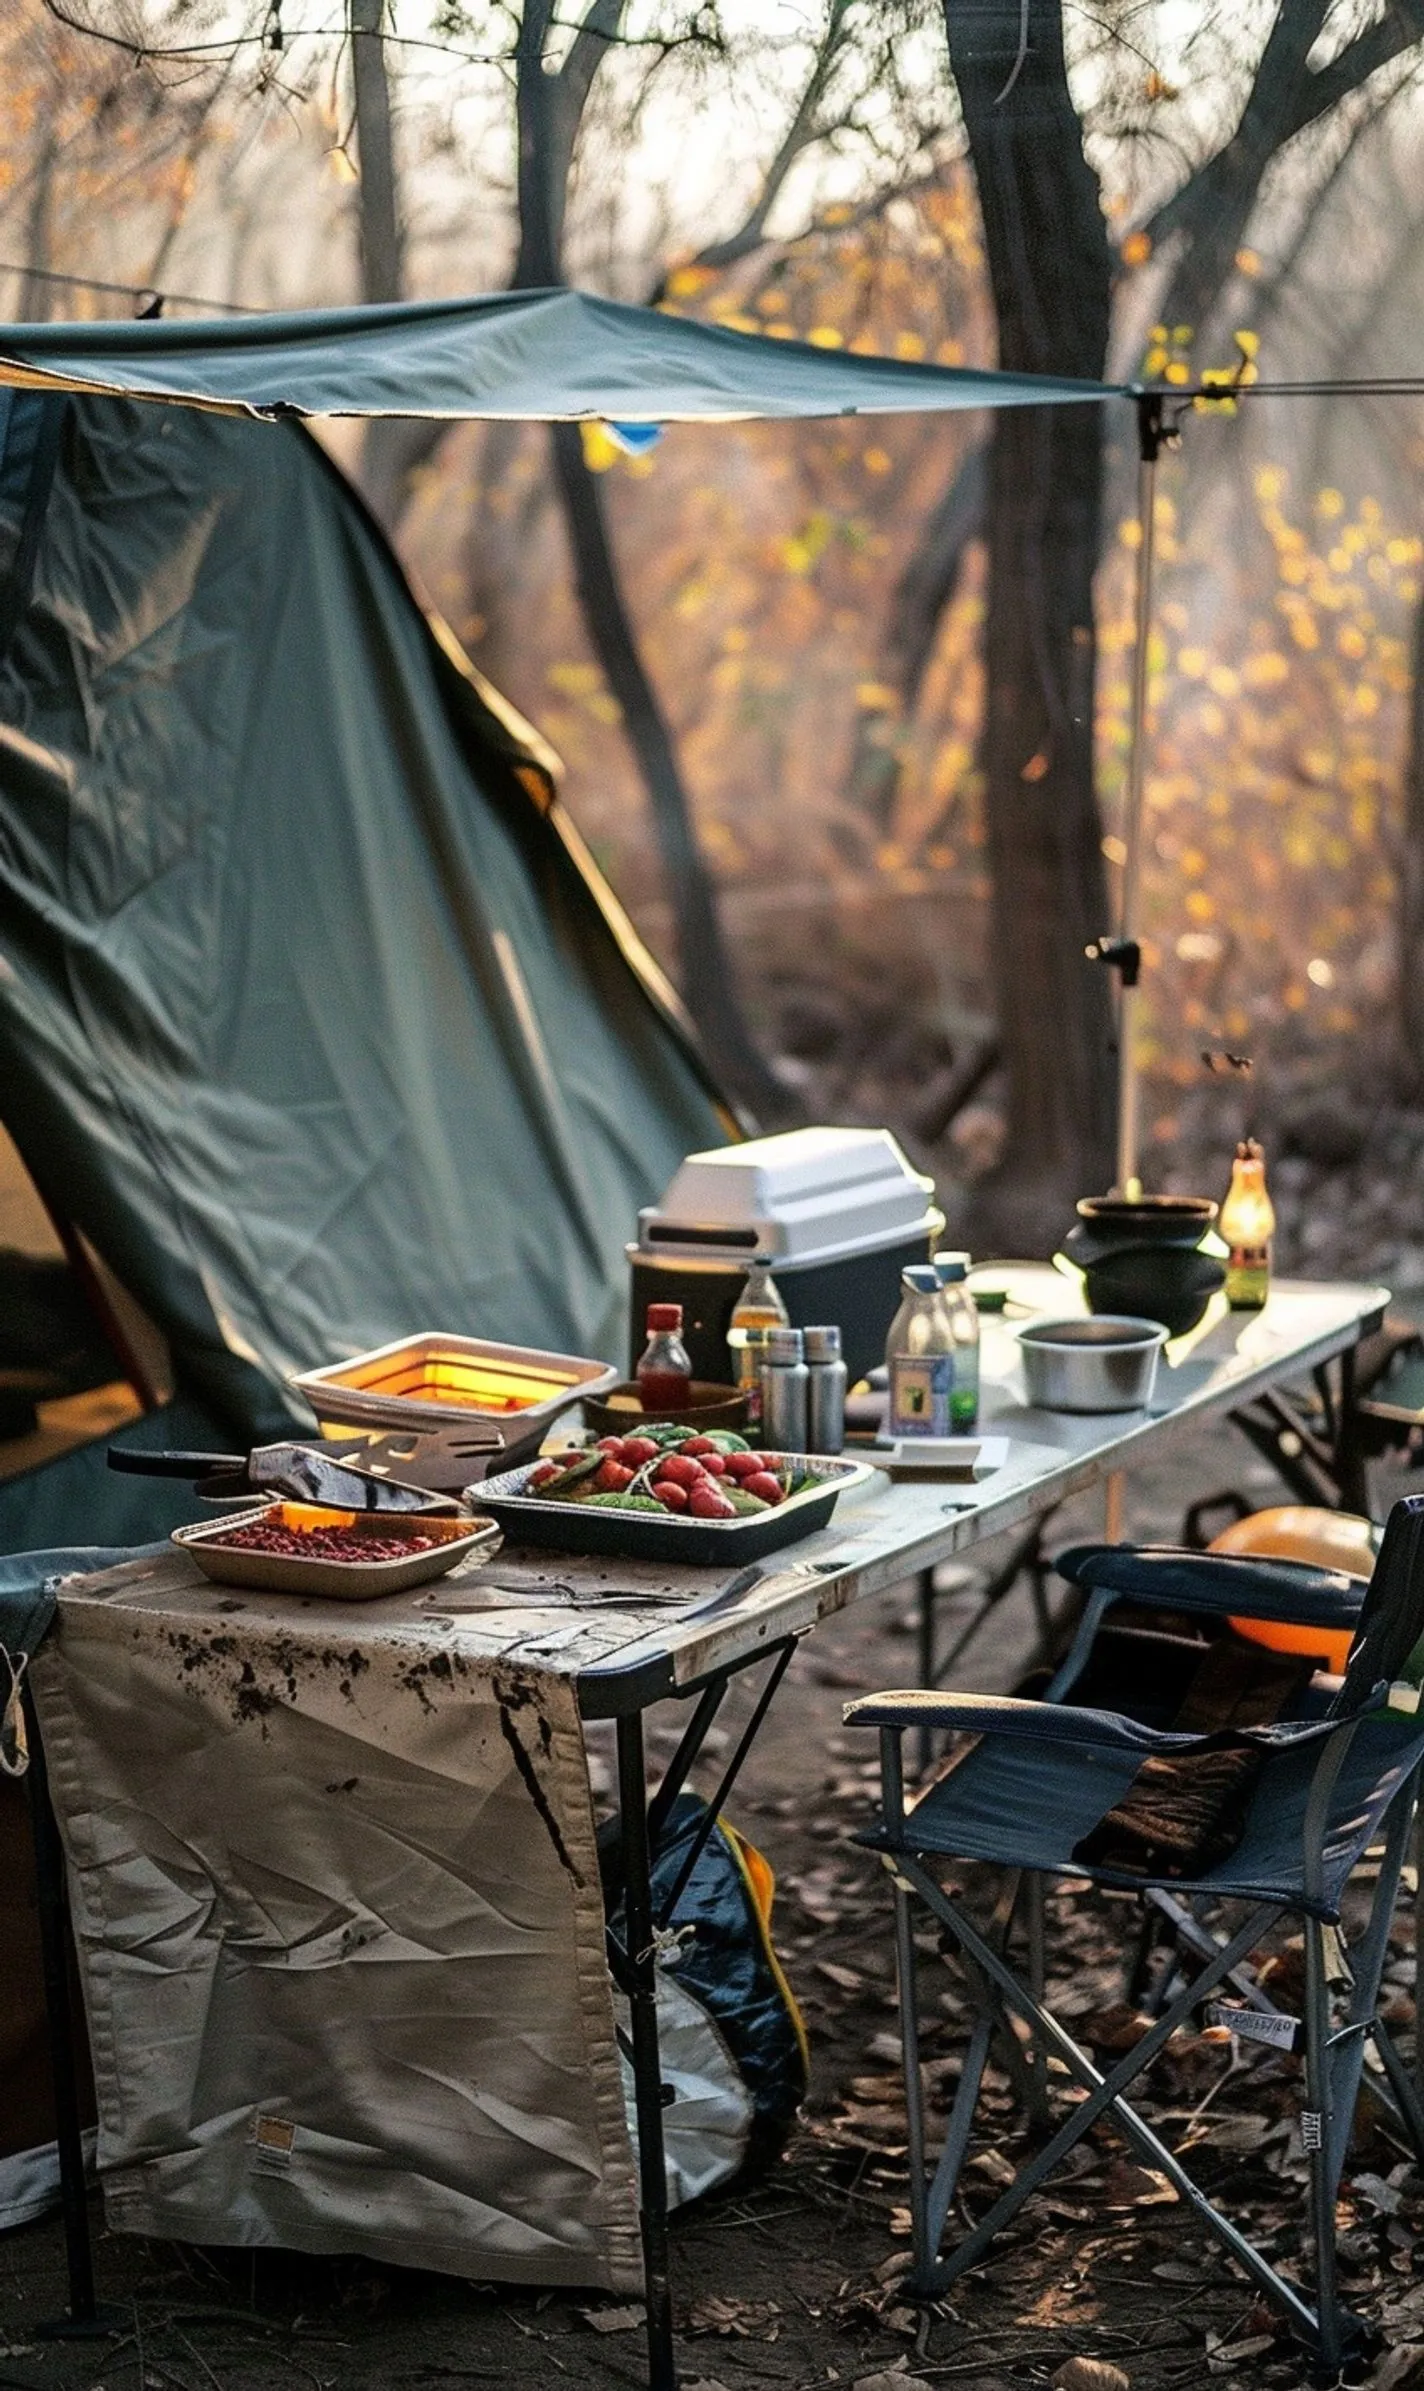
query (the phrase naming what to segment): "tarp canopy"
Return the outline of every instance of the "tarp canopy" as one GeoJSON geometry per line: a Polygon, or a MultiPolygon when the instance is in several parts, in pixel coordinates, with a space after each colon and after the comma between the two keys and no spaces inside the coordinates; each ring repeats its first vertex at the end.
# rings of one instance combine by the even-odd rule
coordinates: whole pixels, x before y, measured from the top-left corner
{"type": "Polygon", "coordinates": [[[631,423],[796,418],[1102,401],[1127,395],[1125,387],[1071,379],[934,366],[754,335],[561,288],[449,300],[272,314],[222,321],[152,321],[0,326],[0,381],[307,415],[465,417],[540,420],[600,419],[631,423]]]}
{"type": "Polygon", "coordinates": [[[302,429],[118,400],[5,394],[12,419],[36,408],[55,418],[14,445],[54,464],[44,507],[9,503],[0,468],[0,595],[15,623],[0,665],[0,1109],[27,1166],[169,1336],[183,1383],[250,1439],[293,1419],[284,1374],[409,1332],[438,1328],[619,1358],[628,1281],[622,1245],[687,1150],[724,1141],[730,1127],[636,944],[557,803],[535,739],[440,648],[381,534],[341,476],[302,429]]]}

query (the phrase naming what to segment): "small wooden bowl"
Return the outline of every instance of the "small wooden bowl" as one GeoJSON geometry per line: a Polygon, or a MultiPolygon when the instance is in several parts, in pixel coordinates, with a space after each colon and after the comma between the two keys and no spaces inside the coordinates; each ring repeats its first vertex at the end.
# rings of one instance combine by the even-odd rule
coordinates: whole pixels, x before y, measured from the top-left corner
{"type": "Polygon", "coordinates": [[[586,1423],[600,1435],[635,1433],[641,1422],[679,1422],[739,1431],[745,1424],[748,1401],[739,1389],[709,1382],[693,1381],[689,1398],[675,1407],[645,1411],[639,1398],[636,1380],[620,1382],[601,1397],[584,1397],[583,1410],[586,1423]]]}

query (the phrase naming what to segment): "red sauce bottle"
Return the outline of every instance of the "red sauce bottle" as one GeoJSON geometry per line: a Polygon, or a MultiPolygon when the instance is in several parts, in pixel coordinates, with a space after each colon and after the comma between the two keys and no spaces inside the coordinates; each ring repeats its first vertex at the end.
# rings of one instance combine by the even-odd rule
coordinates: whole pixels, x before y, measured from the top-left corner
{"type": "Polygon", "coordinates": [[[647,1309],[648,1343],[637,1367],[637,1382],[644,1412],[671,1412],[688,1406],[692,1381],[691,1361],[681,1340],[682,1306],[670,1303],[653,1303],[647,1309]]]}

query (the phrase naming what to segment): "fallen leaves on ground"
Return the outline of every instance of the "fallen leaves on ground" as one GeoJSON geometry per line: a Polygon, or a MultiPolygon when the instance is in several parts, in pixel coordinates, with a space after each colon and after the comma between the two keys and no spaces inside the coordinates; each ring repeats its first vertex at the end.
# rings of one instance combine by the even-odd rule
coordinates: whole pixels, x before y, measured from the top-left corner
{"type": "Polygon", "coordinates": [[[1061,2365],[1049,2380],[1053,2391],[1130,2391],[1131,2378],[1123,2369],[1109,2362],[1085,2356],[1074,2356],[1061,2365]]]}
{"type": "Polygon", "coordinates": [[[613,2307],[609,2308],[585,2308],[579,2311],[583,2321],[599,2334],[616,2334],[640,2329],[645,2323],[645,2313],[641,2307],[613,2307]]]}
{"type": "Polygon", "coordinates": [[[708,2294],[693,2300],[687,2314],[686,2331],[692,2335],[710,2335],[725,2338],[775,2338],[780,2330],[781,2306],[778,2302],[747,2300],[731,2296],[708,2294]]]}

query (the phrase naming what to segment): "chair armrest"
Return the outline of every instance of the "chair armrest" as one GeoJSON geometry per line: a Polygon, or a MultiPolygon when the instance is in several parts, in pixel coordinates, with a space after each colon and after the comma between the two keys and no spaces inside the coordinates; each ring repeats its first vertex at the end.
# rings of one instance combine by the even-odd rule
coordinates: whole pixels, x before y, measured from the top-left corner
{"type": "Polygon", "coordinates": [[[1059,1574],[1088,1591],[1100,1591],[1155,1608],[1241,1616],[1308,1627],[1352,1630],[1357,1623],[1368,1587],[1360,1579],[1308,1563],[1249,1555],[1198,1553],[1187,1548],[1092,1545],[1070,1548],[1054,1561],[1059,1574]]]}
{"type": "Polygon", "coordinates": [[[1035,1742],[1083,1746],[1145,1758],[1251,1745],[1267,1749],[1321,1739],[1337,1729],[1339,1720],[1276,1724],[1259,1728],[1241,1727],[1197,1733],[1153,1729],[1122,1714],[1104,1710],[994,1696],[911,1689],[887,1691],[857,1699],[844,1707],[843,1718],[848,1725],[900,1728],[927,1727],[1035,1742]]]}

